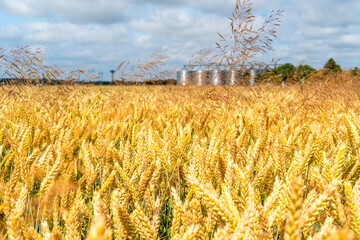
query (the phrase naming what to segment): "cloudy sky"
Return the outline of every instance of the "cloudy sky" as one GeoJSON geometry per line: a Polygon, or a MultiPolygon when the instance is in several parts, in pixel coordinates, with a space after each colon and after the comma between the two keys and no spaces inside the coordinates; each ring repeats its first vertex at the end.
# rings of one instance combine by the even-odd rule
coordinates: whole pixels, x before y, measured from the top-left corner
{"type": "MultiPolygon", "coordinates": [[[[23,45],[31,45],[43,49],[48,64],[56,64],[68,71],[78,66],[88,70],[92,69],[96,72],[104,72],[104,79],[110,78],[109,70],[117,67],[121,61],[141,57],[166,47],[169,58],[169,66],[175,67],[187,62],[189,58],[203,48],[215,48],[215,42],[219,40],[217,32],[226,36],[229,32],[229,18],[232,13],[235,0],[0,0],[0,47],[8,49],[23,45]]],[[[266,61],[274,57],[279,58],[281,63],[290,62],[296,65],[300,63],[309,64],[316,68],[321,68],[331,56],[345,69],[360,65],[360,0],[254,0],[254,11],[260,20],[267,16],[271,9],[284,9],[283,23],[278,32],[278,37],[273,43],[274,50],[261,58],[266,61]]]]}

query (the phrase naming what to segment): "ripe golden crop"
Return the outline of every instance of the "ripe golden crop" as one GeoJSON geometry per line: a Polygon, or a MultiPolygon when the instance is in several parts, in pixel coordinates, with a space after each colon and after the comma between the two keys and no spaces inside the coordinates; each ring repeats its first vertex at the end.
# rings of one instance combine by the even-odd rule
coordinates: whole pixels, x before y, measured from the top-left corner
{"type": "Polygon", "coordinates": [[[5,239],[239,239],[360,239],[360,161],[359,157],[360,91],[357,86],[328,84],[318,85],[305,84],[301,86],[213,87],[131,87],[111,86],[107,87],[79,86],[3,88],[0,97],[0,235],[5,239]]]}

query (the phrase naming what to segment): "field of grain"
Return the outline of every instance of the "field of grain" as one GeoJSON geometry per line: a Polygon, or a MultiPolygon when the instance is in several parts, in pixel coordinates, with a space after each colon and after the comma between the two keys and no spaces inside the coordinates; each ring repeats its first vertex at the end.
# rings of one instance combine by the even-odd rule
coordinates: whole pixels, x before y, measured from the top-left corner
{"type": "Polygon", "coordinates": [[[352,85],[308,84],[299,86],[211,87],[103,87],[81,86],[10,87],[2,88],[0,99],[0,238],[10,239],[202,239],[360,239],[360,161],[359,157],[360,135],[360,88],[352,85]]]}

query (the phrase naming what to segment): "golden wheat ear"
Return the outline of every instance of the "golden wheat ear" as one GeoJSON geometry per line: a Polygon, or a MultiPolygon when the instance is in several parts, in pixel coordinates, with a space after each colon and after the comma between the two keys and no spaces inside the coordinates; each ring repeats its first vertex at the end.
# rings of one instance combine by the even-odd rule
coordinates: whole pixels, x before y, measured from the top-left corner
{"type": "Polygon", "coordinates": [[[285,227],[285,234],[284,239],[289,240],[294,240],[301,239],[301,235],[300,235],[302,223],[301,222],[301,209],[303,201],[304,184],[303,181],[302,176],[296,176],[292,182],[292,184],[290,192],[290,201],[288,214],[285,227]]]}

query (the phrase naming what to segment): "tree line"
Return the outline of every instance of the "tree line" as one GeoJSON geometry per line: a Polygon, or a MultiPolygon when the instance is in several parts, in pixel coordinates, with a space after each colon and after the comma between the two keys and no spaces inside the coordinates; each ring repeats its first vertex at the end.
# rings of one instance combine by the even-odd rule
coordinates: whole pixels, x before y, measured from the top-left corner
{"type": "MultiPolygon", "coordinates": [[[[278,66],[272,69],[266,69],[260,73],[257,77],[256,82],[261,83],[265,82],[283,84],[288,82],[297,83],[301,83],[306,81],[310,78],[320,80],[333,75],[338,74],[344,72],[340,65],[338,65],[332,57],[324,64],[323,68],[317,70],[310,66],[311,65],[303,64],[296,66],[290,63],[286,63],[278,66]]],[[[356,77],[360,76],[360,70],[357,66],[349,71],[350,75],[356,77]]]]}

